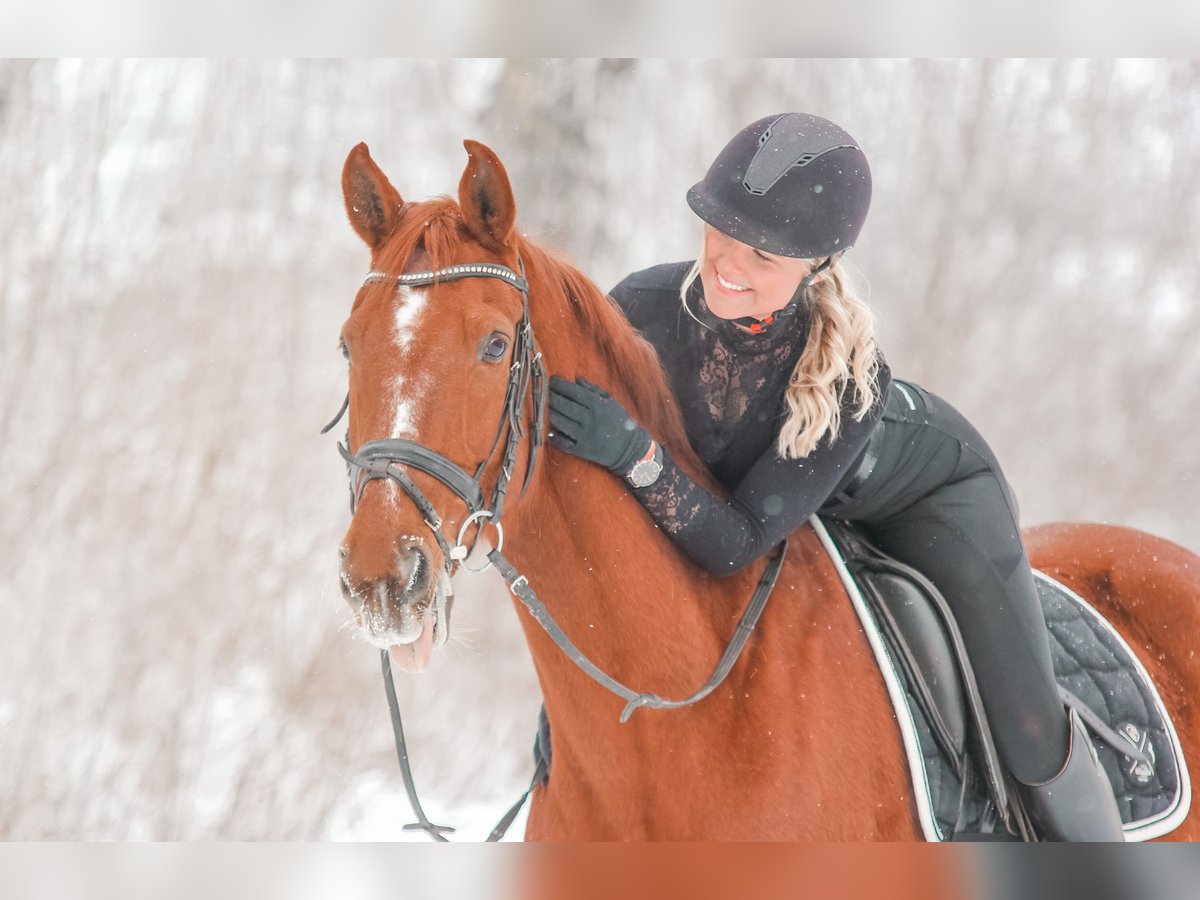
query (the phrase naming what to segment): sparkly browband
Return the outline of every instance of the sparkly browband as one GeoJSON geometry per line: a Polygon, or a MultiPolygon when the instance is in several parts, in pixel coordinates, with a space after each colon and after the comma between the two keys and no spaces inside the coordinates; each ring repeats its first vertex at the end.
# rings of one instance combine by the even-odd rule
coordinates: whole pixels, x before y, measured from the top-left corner
{"type": "Polygon", "coordinates": [[[420,286],[472,277],[493,277],[505,282],[523,293],[527,292],[528,288],[526,278],[503,265],[487,263],[457,265],[430,271],[405,273],[397,275],[376,271],[369,272],[364,280],[364,285],[381,281],[395,281],[397,286],[411,285],[420,286]]]}

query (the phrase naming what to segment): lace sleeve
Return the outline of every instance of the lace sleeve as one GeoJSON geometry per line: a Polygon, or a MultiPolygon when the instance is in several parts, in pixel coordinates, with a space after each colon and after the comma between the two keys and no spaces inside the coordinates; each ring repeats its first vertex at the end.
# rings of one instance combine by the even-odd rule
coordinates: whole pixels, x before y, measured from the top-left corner
{"type": "Polygon", "coordinates": [[[691,479],[664,450],[662,474],[653,485],[632,491],[661,529],[694,561],[715,575],[732,574],[768,549],[767,538],[757,518],[734,497],[726,498],[715,495],[691,479]]]}
{"type": "Polygon", "coordinates": [[[675,544],[703,568],[716,575],[733,574],[768,551],[808,519],[821,506],[859,456],[882,414],[882,401],[859,422],[846,415],[839,438],[832,444],[824,442],[802,460],[779,459],[772,444],[755,463],[730,497],[716,496],[690,478],[664,451],[662,473],[653,485],[631,491],[675,544]]]}

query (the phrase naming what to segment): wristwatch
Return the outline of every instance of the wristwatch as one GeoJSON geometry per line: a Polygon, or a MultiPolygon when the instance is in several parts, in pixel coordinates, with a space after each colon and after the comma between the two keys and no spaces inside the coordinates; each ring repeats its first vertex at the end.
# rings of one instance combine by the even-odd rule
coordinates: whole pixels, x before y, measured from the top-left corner
{"type": "Polygon", "coordinates": [[[625,477],[632,486],[636,488],[648,487],[656,482],[663,469],[663,456],[661,448],[656,441],[651,440],[650,446],[645,455],[629,471],[625,477]]]}

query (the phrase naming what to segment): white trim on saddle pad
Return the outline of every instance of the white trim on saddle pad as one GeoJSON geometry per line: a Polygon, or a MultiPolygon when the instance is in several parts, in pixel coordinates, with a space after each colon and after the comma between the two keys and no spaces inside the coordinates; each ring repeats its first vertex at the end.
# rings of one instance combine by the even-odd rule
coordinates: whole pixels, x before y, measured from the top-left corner
{"type": "MultiPolygon", "coordinates": [[[[842,581],[874,654],[891,700],[904,745],[914,791],[914,801],[926,841],[941,842],[946,839],[938,825],[919,739],[902,683],[875,619],[823,523],[814,514],[809,521],[829,556],[842,581]]],[[[1136,654],[1108,622],[1078,594],[1035,569],[1034,574],[1069,595],[1094,618],[1103,623],[1106,629],[1126,650],[1151,693],[1167,731],[1176,762],[1180,785],[1175,804],[1153,817],[1125,826],[1125,838],[1132,843],[1164,836],[1182,823],[1190,808],[1191,790],[1189,774],[1174,726],[1156,689],[1136,654]]]]}

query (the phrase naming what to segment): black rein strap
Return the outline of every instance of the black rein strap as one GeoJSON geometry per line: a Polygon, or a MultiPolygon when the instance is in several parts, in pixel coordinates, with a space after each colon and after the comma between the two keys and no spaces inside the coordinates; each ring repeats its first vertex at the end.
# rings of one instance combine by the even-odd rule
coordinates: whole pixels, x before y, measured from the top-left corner
{"type": "Polygon", "coordinates": [[[493,550],[488,556],[515,596],[568,657],[586,674],[606,689],[628,701],[619,718],[622,723],[626,722],[638,708],[673,709],[689,706],[709,695],[728,675],[755,627],[770,596],[787,553],[788,542],[785,538],[765,568],[758,584],[738,623],[735,632],[708,681],[689,697],[678,700],[667,700],[654,693],[634,691],[603,672],[580,651],[560,628],[528,583],[502,554],[493,550]]]}

